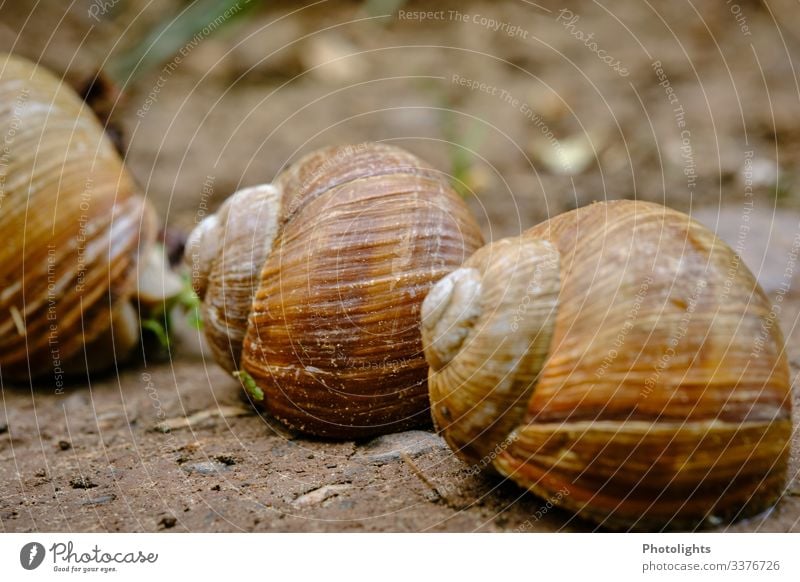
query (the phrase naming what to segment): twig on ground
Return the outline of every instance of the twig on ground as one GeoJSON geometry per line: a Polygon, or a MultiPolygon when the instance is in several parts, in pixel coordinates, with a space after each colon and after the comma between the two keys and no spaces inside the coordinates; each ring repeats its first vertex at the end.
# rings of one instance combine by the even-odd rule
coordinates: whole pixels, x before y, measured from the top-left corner
{"type": "Polygon", "coordinates": [[[423,472],[414,462],[411,458],[405,451],[401,451],[400,455],[403,460],[410,468],[417,478],[431,490],[440,499],[449,507],[453,509],[461,509],[458,505],[454,503],[437,488],[437,487],[423,472]]]}

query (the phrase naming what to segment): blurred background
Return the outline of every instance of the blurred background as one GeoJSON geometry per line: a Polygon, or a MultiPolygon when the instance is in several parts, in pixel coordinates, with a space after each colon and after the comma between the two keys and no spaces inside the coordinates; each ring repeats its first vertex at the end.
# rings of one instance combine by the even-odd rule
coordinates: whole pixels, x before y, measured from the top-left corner
{"type": "MultiPolygon", "coordinates": [[[[13,52],[46,66],[83,94],[107,124],[141,188],[172,233],[185,233],[238,188],[271,181],[282,168],[314,148],[375,140],[403,146],[446,173],[474,211],[488,240],[515,234],[549,217],[598,200],[628,198],[660,202],[694,215],[736,247],[743,224],[750,228],[740,252],[772,298],[786,282],[788,260],[796,261],[800,229],[800,11],[795,0],[686,0],[659,2],[517,0],[440,2],[381,0],[297,2],[262,0],[81,0],[71,2],[22,0],[0,4],[0,51],[13,52]]],[[[120,369],[115,376],[54,396],[50,391],[4,390],[0,422],[0,531],[60,530],[77,531],[318,531],[587,531],[594,527],[493,477],[473,474],[430,432],[413,431],[362,442],[328,443],[290,436],[243,404],[241,385],[185,344],[170,354],[170,361],[120,369]],[[414,468],[398,454],[401,449],[414,459],[414,468]]],[[[773,513],[723,528],[735,531],[797,531],[800,499],[796,486],[773,513]]],[[[788,341],[793,376],[797,373],[800,300],[793,287],[781,293],[780,321],[788,341]]],[[[796,445],[791,472],[796,477],[800,463],[796,445]]]]}
{"type": "Polygon", "coordinates": [[[164,0],[83,0],[76,2],[6,2],[0,10],[0,50],[17,52],[58,72],[76,87],[85,88],[100,71],[119,93],[104,93],[111,125],[120,130],[130,169],[169,225],[189,229],[199,210],[211,210],[238,187],[269,181],[283,166],[317,146],[383,139],[408,148],[453,177],[492,238],[515,233],[553,215],[599,199],[633,198],[658,201],[685,211],[741,204],[751,191],[760,210],[799,206],[800,182],[796,176],[800,135],[798,79],[793,60],[800,48],[800,12],[793,1],[679,2],[655,6],[645,2],[446,2],[430,3],[393,0],[306,3],[262,0],[164,0]]]}

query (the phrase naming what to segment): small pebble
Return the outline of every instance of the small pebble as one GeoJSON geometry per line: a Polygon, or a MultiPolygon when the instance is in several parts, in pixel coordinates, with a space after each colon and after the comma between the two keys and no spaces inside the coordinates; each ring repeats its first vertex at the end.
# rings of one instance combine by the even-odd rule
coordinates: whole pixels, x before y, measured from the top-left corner
{"type": "Polygon", "coordinates": [[[437,450],[446,450],[447,446],[443,439],[432,433],[416,430],[380,436],[359,447],[353,459],[365,460],[378,465],[401,459],[401,451],[413,457],[437,450]]]}
{"type": "Polygon", "coordinates": [[[224,455],[218,455],[215,457],[217,461],[227,466],[231,466],[236,464],[236,463],[235,459],[231,456],[223,454],[224,455]]]}
{"type": "Polygon", "coordinates": [[[113,494],[107,494],[109,495],[104,495],[84,501],[80,504],[82,505],[89,506],[102,505],[114,500],[117,497],[113,494]]]}
{"type": "Polygon", "coordinates": [[[181,466],[184,470],[191,474],[212,475],[227,469],[226,465],[217,461],[209,461],[207,462],[200,462],[181,466]]]}
{"type": "Polygon", "coordinates": [[[177,521],[174,516],[163,516],[159,522],[159,525],[163,527],[163,529],[171,529],[176,525],[177,521]]]}
{"type": "Polygon", "coordinates": [[[350,484],[330,484],[314,489],[300,496],[290,503],[295,507],[306,507],[319,504],[332,497],[337,496],[341,493],[352,488],[350,484]]]}
{"type": "Polygon", "coordinates": [[[79,476],[81,477],[76,477],[70,480],[70,484],[73,489],[88,489],[92,488],[97,487],[97,484],[93,482],[87,477],[79,476]]]}

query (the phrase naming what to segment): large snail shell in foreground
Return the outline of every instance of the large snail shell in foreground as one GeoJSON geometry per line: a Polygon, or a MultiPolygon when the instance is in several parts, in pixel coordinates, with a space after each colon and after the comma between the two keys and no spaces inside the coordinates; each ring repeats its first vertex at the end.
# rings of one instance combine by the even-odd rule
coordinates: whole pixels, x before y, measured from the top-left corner
{"type": "Polygon", "coordinates": [[[488,466],[537,494],[608,527],[645,529],[695,526],[752,515],[771,506],[783,491],[792,424],[789,375],[781,335],[768,300],[750,272],[728,246],[686,215],[655,204],[621,201],[591,205],[549,220],[514,238],[487,245],[434,287],[423,305],[423,339],[430,369],[429,383],[434,420],[450,445],[467,461],[488,466]]]}
{"type": "Polygon", "coordinates": [[[254,400],[287,425],[301,431],[329,437],[353,437],[392,431],[429,423],[426,362],[422,350],[419,321],[421,303],[433,283],[457,267],[482,244],[480,232],[466,205],[449,185],[446,178],[403,149],[379,144],[366,144],[314,151],[281,174],[273,184],[240,191],[226,201],[217,214],[202,221],[187,244],[187,261],[191,264],[195,289],[203,299],[204,330],[218,362],[229,371],[245,371],[244,382],[254,400]]]}
{"type": "Polygon", "coordinates": [[[63,382],[64,374],[113,363],[115,354],[122,355],[138,341],[138,319],[129,301],[136,288],[136,270],[139,245],[148,248],[154,237],[153,216],[142,198],[134,194],[133,184],[120,159],[94,115],[70,88],[43,68],[21,58],[0,54],[0,232],[4,240],[0,248],[0,371],[5,379],[47,375],[58,385],[63,382]]]}

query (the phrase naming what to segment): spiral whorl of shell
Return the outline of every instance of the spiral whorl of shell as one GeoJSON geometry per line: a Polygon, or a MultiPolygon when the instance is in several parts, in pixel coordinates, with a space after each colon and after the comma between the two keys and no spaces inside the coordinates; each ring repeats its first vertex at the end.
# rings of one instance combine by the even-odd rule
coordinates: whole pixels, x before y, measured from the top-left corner
{"type": "Polygon", "coordinates": [[[784,486],[792,424],[789,374],[781,335],[768,299],[739,257],[710,231],[679,212],[655,204],[621,201],[595,204],[556,217],[525,232],[522,236],[489,245],[435,286],[422,312],[433,317],[430,332],[423,335],[431,370],[429,380],[434,418],[451,446],[469,462],[488,465],[528,489],[606,526],[624,528],[690,527],[758,513],[775,502],[784,486]],[[538,271],[550,277],[531,285],[538,271]]]}
{"type": "Polygon", "coordinates": [[[480,231],[468,208],[450,186],[446,177],[403,149],[381,144],[323,148],[306,156],[279,175],[273,184],[238,192],[192,234],[187,260],[195,263],[195,288],[204,296],[204,312],[211,321],[205,332],[217,359],[227,370],[241,369],[251,377],[262,406],[292,428],[322,436],[349,437],[386,432],[429,422],[426,381],[427,369],[420,340],[420,305],[432,284],[457,267],[482,244],[480,231]]]}

